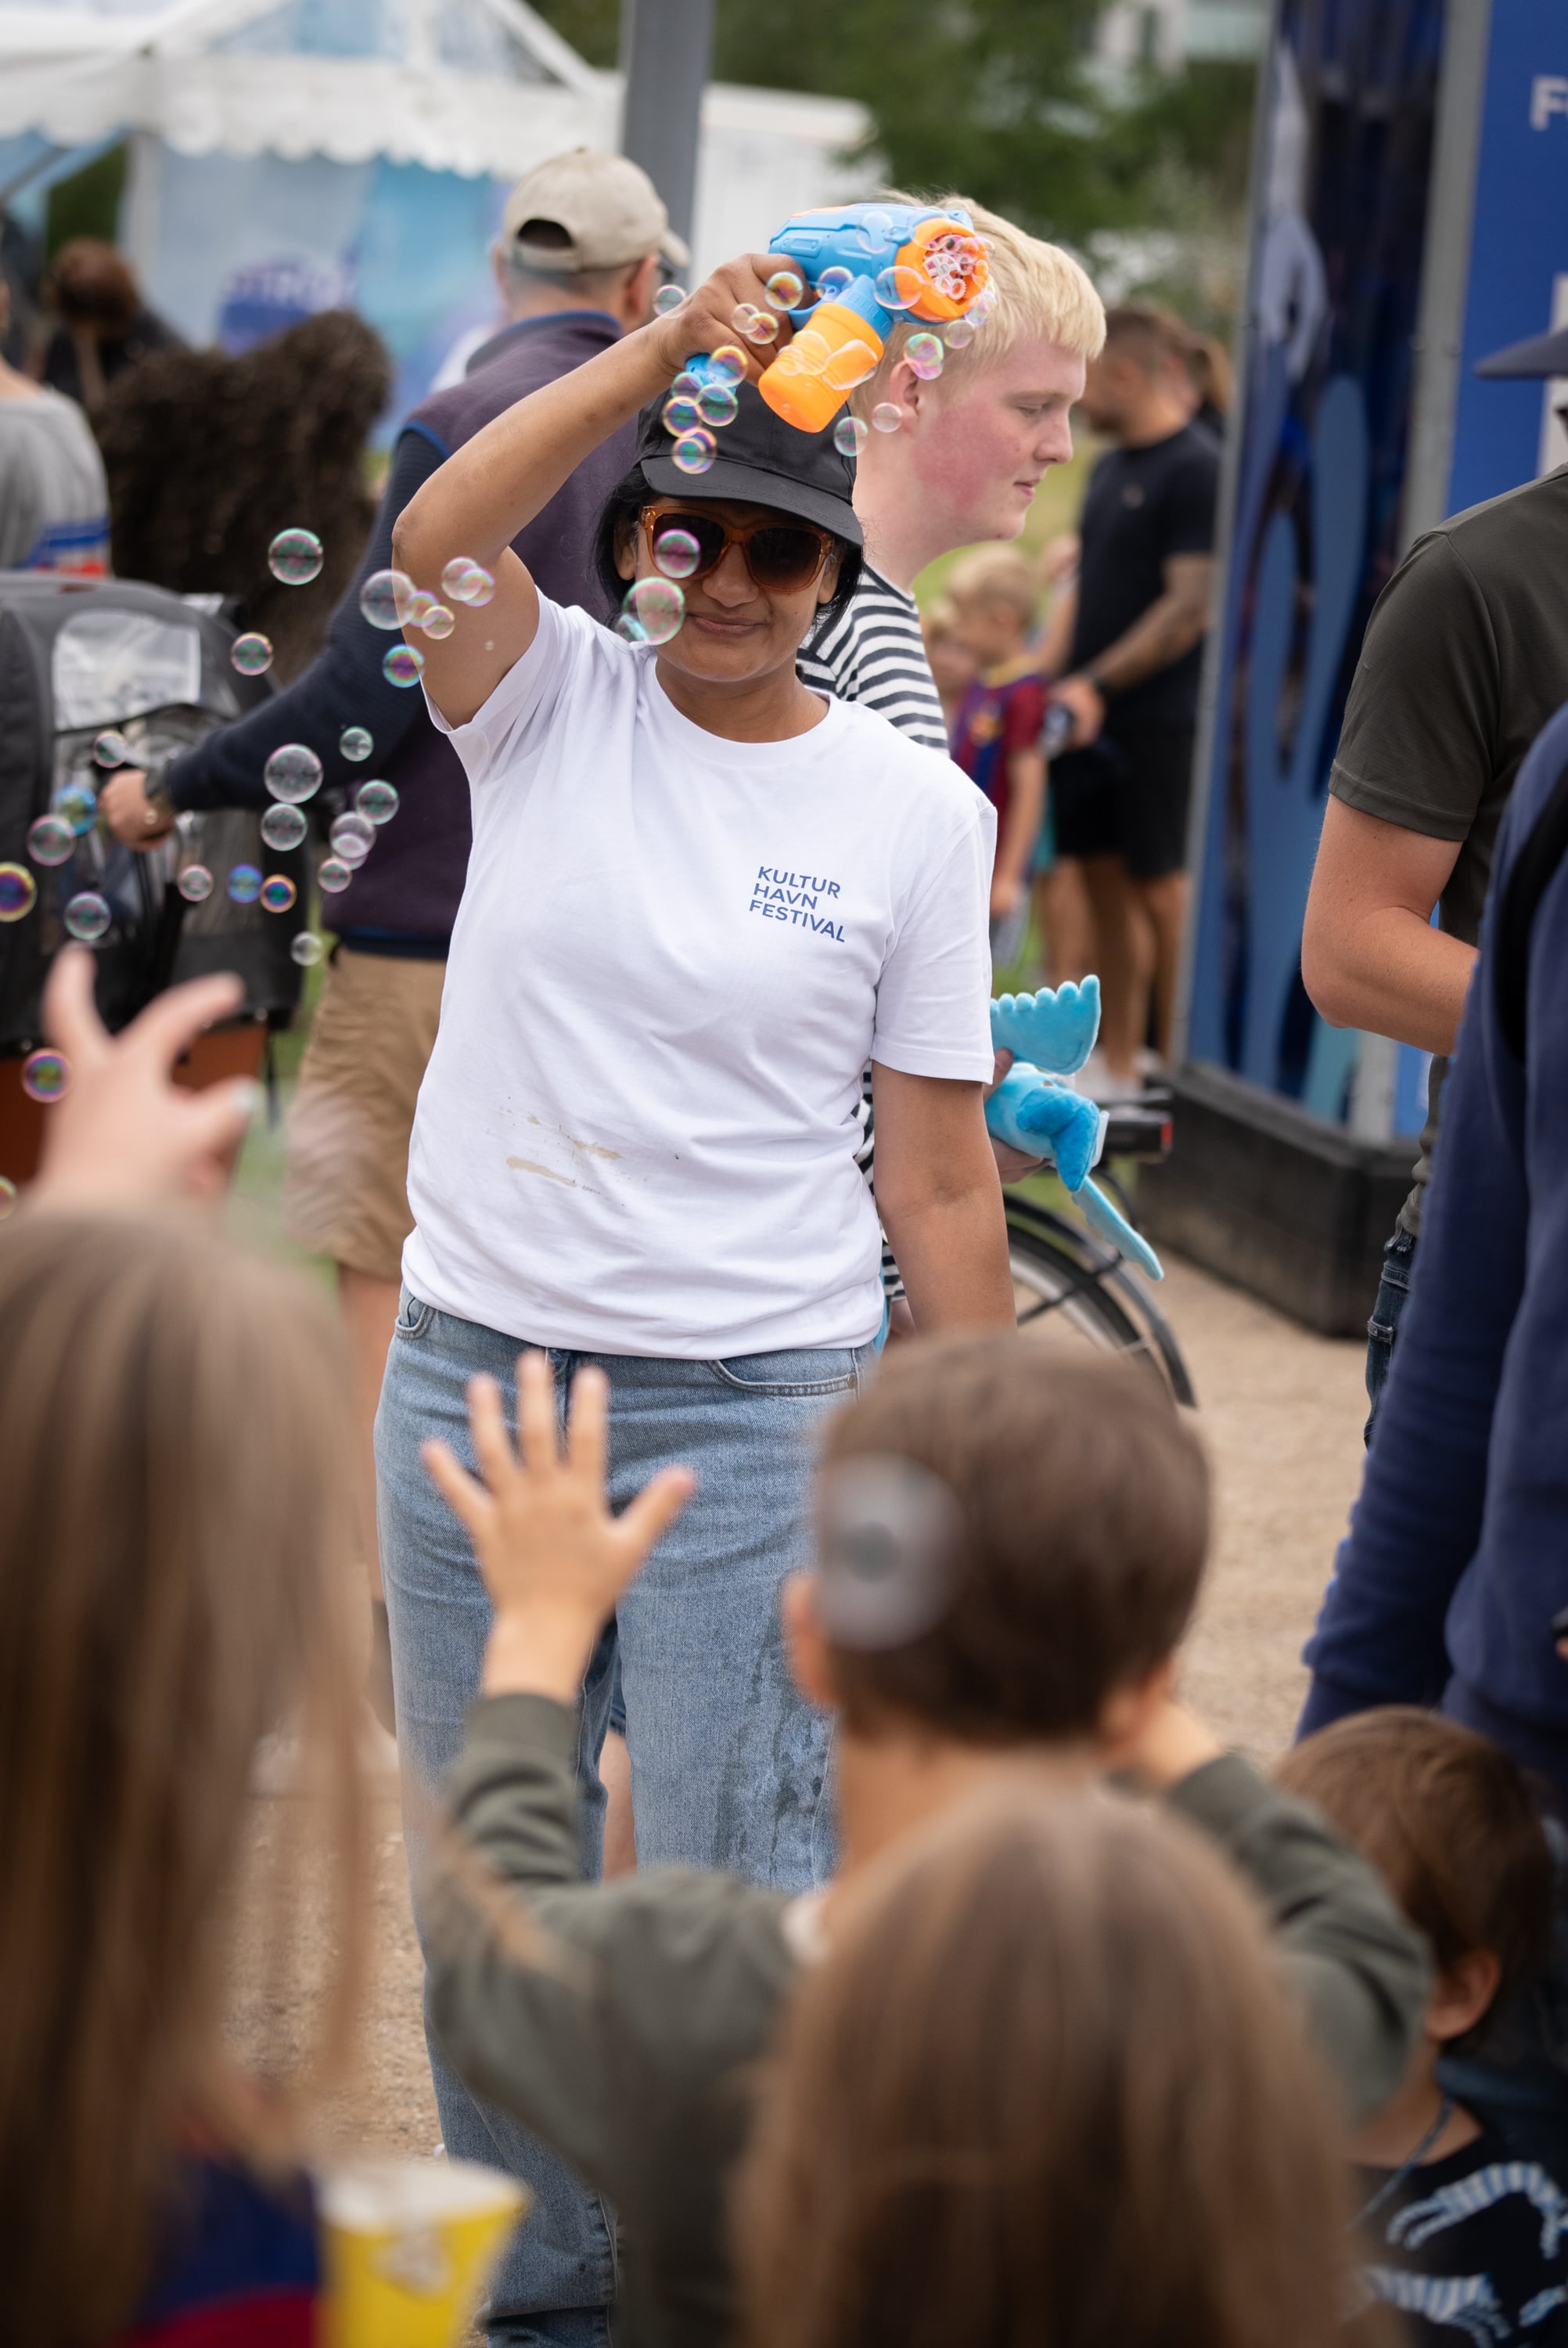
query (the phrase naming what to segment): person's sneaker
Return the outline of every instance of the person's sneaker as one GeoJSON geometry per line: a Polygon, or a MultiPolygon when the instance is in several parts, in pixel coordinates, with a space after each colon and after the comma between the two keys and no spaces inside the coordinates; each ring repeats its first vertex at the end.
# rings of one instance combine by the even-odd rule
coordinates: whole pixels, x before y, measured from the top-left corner
{"type": "Polygon", "coordinates": [[[1101,1052],[1095,1049],[1076,1076],[1076,1087],[1104,1106],[1138,1099],[1143,1090],[1143,1080],[1136,1072],[1122,1076],[1113,1076],[1101,1052]]]}

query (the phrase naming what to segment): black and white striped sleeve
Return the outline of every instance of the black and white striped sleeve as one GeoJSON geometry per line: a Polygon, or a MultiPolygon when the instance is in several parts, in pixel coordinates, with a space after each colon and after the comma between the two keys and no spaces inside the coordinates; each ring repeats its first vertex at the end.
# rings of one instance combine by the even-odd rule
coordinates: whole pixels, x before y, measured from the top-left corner
{"type": "Polygon", "coordinates": [[[916,600],[866,566],[847,609],[820,625],[796,659],[798,673],[806,685],[841,700],[856,702],[876,712],[914,740],[946,756],[949,748],[946,723],[927,656],[916,600]]]}

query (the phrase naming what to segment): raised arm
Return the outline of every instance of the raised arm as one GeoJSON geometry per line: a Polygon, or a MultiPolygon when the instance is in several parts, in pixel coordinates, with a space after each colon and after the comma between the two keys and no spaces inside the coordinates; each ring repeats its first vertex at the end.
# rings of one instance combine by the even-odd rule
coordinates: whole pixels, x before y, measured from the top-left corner
{"type": "MultiPolygon", "coordinates": [[[[429,695],[450,725],[466,724],[534,641],[539,611],[534,582],[509,543],[544,508],[584,459],[669,385],[690,355],[738,343],[732,315],[739,303],[767,308],[764,278],[775,264],[762,255],[726,263],[672,314],[656,319],[496,418],[446,461],[404,510],[394,534],[395,563],[417,585],[440,597],[442,572],[458,557],[476,561],[496,578],[495,597],[477,613],[462,613],[451,635],[440,642],[418,633],[429,695]]],[[[791,335],[786,318],[763,365],[791,335]]],[[[761,364],[748,352],[748,373],[754,380],[761,364]]]]}

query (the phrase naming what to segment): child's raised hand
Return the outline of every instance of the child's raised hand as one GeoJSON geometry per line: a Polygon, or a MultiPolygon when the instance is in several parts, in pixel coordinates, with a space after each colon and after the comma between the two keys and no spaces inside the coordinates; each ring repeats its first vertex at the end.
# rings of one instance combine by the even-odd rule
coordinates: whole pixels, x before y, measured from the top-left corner
{"type": "Polygon", "coordinates": [[[696,1483],[692,1471],[678,1467],[661,1470],[618,1518],[610,1513],[606,1489],[609,1383],[601,1370],[583,1369],[572,1382],[564,1447],[558,1437],[553,1382],[547,1356],[534,1351],[520,1355],[518,1371],[519,1458],[507,1430],[499,1386],[488,1376],[475,1377],[468,1388],[470,1426],[480,1478],[469,1476],[446,1444],[433,1440],[421,1447],[426,1469],[470,1535],[495,1616],[481,1683],[487,1694],[529,1692],[573,1701],[600,1629],[648,1554],[689,1499],[696,1483]]]}

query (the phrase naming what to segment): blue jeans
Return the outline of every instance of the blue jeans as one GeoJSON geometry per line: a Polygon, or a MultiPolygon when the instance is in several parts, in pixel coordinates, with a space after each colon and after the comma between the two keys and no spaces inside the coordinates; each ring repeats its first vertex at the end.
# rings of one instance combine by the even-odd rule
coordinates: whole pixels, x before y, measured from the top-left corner
{"type": "Polygon", "coordinates": [[[1364,1428],[1364,1441],[1369,1447],[1390,1365],[1399,1326],[1407,1298],[1417,1245],[1417,1237],[1399,1225],[1385,1246],[1383,1272],[1373,1313],[1368,1322],[1366,1381],[1370,1410],[1364,1428]]]}
{"type": "MultiPolygon", "coordinates": [[[[852,1351],[797,1351],[712,1362],[551,1354],[559,1395],[582,1363],[593,1359],[610,1377],[610,1493],[620,1507],[664,1464],[690,1464],[700,1478],[696,1496],[655,1550],[600,1639],[585,1680],[579,1748],[585,1874],[598,1873],[604,1804],[596,1769],[618,1664],[624,1691],[639,1862],[724,1869],[793,1891],[824,1880],[833,1862],[830,1809],[824,1797],[830,1725],[795,1693],[786,1672],[776,1600],[783,1579],[808,1560],[811,1441],[824,1416],[856,1394],[876,1356],[870,1345],[852,1351]]],[[[379,1527],[403,1765],[416,1784],[433,1788],[461,1749],[466,1712],[477,1691],[491,1612],[466,1536],[425,1474],[418,1443],[439,1434],[472,1468],[464,1387],[477,1370],[494,1375],[514,1409],[516,1340],[432,1309],[405,1292],[375,1426],[379,1527]]],[[[566,2166],[505,2113],[467,2092],[426,2026],[432,2073],[448,2153],[514,2170],[533,2188],[534,2208],[494,2281],[487,2318],[491,2343],[602,2348],[615,2281],[613,2216],[566,2166]]],[[[416,1861],[417,1811],[408,1820],[416,1861]]]]}

